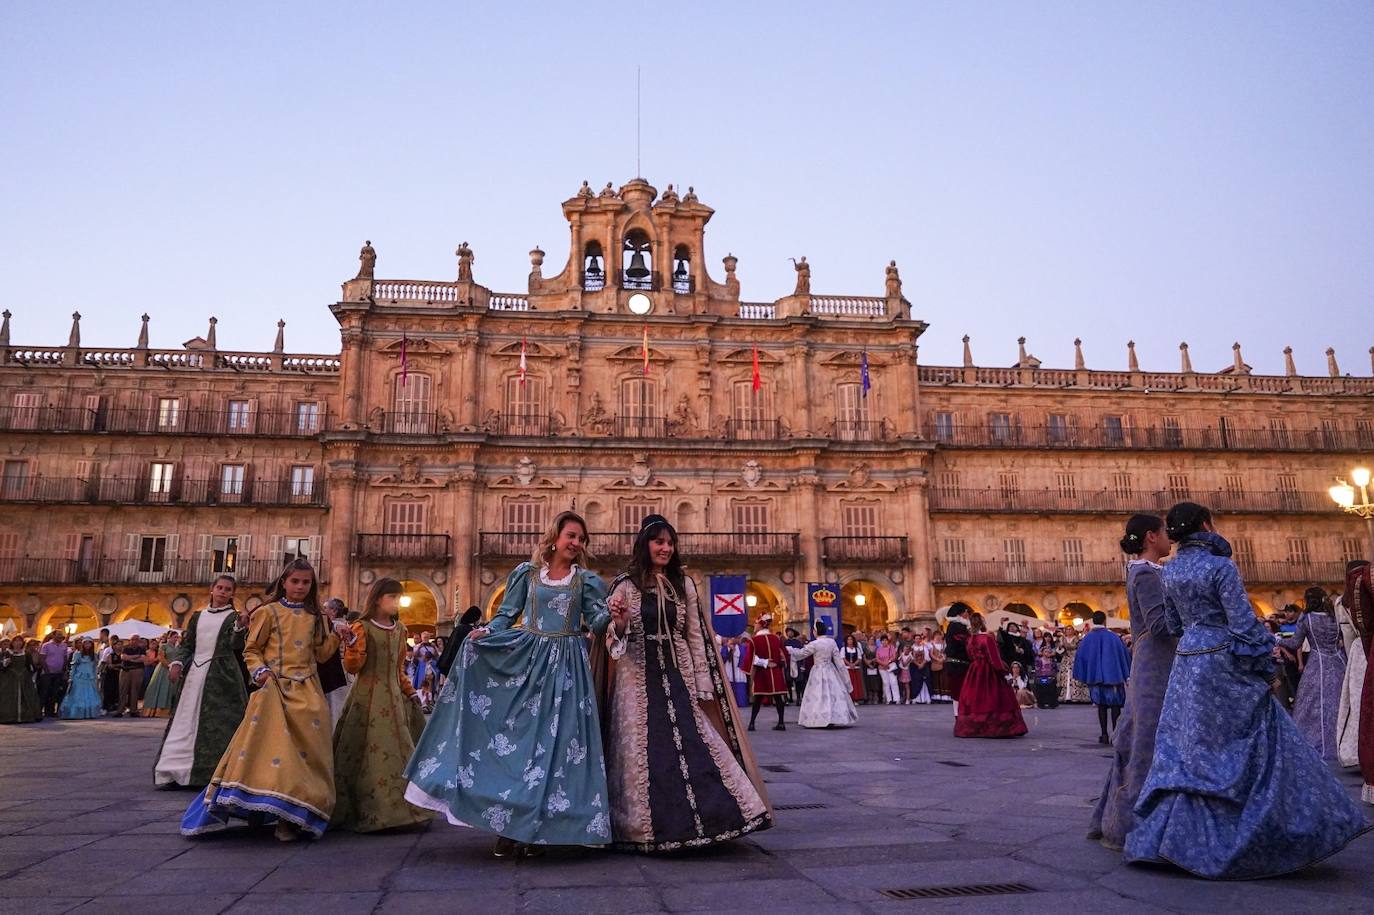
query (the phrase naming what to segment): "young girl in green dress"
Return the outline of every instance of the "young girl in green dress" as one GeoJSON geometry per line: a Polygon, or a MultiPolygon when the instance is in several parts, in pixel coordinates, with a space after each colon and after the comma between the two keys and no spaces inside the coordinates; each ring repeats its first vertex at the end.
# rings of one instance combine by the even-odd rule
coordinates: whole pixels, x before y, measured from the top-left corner
{"type": "Polygon", "coordinates": [[[397,617],[403,585],[395,579],[383,578],[374,585],[361,618],[352,624],[353,642],[344,650],[343,669],[356,678],[344,706],[333,739],[336,800],[331,825],[361,833],[412,825],[428,821],[434,814],[406,803],[404,796],[407,781],[402,773],[425,726],[416,689],[403,670],[408,631],[397,617]]]}

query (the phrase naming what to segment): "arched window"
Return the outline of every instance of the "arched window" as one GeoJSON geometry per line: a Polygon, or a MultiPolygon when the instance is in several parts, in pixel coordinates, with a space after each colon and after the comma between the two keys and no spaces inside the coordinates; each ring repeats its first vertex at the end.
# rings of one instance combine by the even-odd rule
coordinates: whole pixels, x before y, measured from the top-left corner
{"type": "Polygon", "coordinates": [[[432,380],[430,376],[417,373],[396,374],[393,383],[393,404],[387,427],[388,432],[403,434],[431,434],[436,430],[431,401],[432,380]]]}
{"type": "Polygon", "coordinates": [[[646,437],[662,435],[662,420],[659,413],[657,381],[642,377],[631,377],[621,380],[619,391],[619,413],[617,417],[617,434],[632,437],[646,437]]]}
{"type": "Polygon", "coordinates": [[[674,268],[672,275],[672,287],[674,292],[680,294],[690,294],[693,290],[693,280],[691,270],[691,260],[690,249],[685,245],[678,245],[675,249],[673,254],[674,268]]]}
{"type": "Polygon", "coordinates": [[[598,241],[593,240],[588,242],[584,247],[583,258],[583,291],[597,291],[605,288],[605,275],[602,263],[604,256],[602,247],[598,241]]]}
{"type": "Polygon", "coordinates": [[[622,272],[622,288],[629,289],[653,290],[657,285],[649,236],[642,229],[633,229],[624,238],[624,268],[622,272]]]}
{"type": "Polygon", "coordinates": [[[776,437],[777,419],[773,411],[771,389],[763,384],[755,391],[751,380],[735,382],[732,391],[732,414],[730,426],[731,438],[742,440],[772,439],[776,437]]]}
{"type": "Polygon", "coordinates": [[[506,434],[515,435],[542,435],[548,433],[548,422],[544,404],[544,379],[527,373],[522,383],[518,375],[506,378],[506,408],[503,416],[506,434]]]}

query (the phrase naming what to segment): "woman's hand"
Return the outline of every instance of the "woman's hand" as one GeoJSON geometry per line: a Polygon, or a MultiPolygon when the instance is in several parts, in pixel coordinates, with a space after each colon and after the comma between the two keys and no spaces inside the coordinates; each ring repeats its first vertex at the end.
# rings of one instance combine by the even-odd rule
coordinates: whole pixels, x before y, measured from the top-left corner
{"type": "Polygon", "coordinates": [[[628,603],[623,594],[617,593],[609,599],[608,606],[617,636],[623,636],[627,630],[630,612],[628,603]]]}
{"type": "Polygon", "coordinates": [[[483,627],[472,630],[467,638],[474,640],[479,640],[486,635],[489,631],[488,627],[483,627]]]}
{"type": "Polygon", "coordinates": [[[254,679],[256,685],[260,688],[264,686],[266,682],[274,676],[270,670],[262,670],[254,679]]]}

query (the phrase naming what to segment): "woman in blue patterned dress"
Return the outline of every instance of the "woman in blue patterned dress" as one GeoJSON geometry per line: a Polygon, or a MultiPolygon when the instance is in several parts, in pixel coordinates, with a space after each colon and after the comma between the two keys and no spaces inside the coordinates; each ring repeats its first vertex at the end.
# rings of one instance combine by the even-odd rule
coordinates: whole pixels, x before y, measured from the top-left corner
{"type": "Polygon", "coordinates": [[[1304,594],[1305,613],[1300,617],[1294,636],[1279,639],[1279,644],[1296,655],[1304,642],[1312,649],[1303,668],[1292,713],[1295,724],[1310,744],[1325,760],[1337,759],[1337,721],[1347,662],[1347,656],[1339,625],[1336,621],[1330,599],[1322,587],[1309,587],[1304,594]]]}
{"type": "Polygon", "coordinates": [[[64,720],[101,718],[103,713],[100,694],[96,686],[96,676],[97,660],[94,648],[94,642],[90,639],[82,639],[77,652],[72,655],[69,668],[69,685],[60,705],[60,715],[64,720]]]}
{"type": "Polygon", "coordinates": [[[1166,522],[1169,538],[1178,544],[1178,557],[1163,568],[1171,628],[1182,632],[1158,727],[1154,761],[1135,809],[1138,822],[1125,841],[1127,862],[1170,862],[1196,875],[1212,879],[1257,879],[1298,870],[1334,854],[1368,828],[1361,812],[1269,692],[1274,638],[1256,617],[1226,541],[1214,531],[1208,510],[1186,501],[1171,508],[1166,522]]]}
{"type": "Polygon", "coordinates": [[[500,608],[486,628],[474,631],[465,643],[407,767],[407,802],[443,813],[452,824],[477,827],[497,835],[496,855],[529,854],[531,845],[604,845],[611,842],[607,784],[599,720],[584,628],[600,637],[611,621],[603,580],[585,567],[589,557],[586,524],[576,513],[562,512],[542,538],[531,561],[521,564],[510,574],[500,608]]]}

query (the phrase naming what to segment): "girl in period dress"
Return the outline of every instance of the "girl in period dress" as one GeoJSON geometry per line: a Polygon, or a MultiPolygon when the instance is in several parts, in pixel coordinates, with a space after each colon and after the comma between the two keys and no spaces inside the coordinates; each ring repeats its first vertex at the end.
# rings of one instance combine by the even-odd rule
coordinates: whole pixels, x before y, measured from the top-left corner
{"type": "Polygon", "coordinates": [[[23,635],[16,635],[8,642],[6,650],[0,650],[0,724],[32,723],[41,720],[41,707],[34,677],[37,667],[26,647],[26,641],[23,635]]]}
{"type": "Polygon", "coordinates": [[[612,829],[616,845],[640,851],[668,851],[725,841],[771,826],[771,814],[747,738],[734,713],[732,698],[714,647],[714,635],[692,579],[683,572],[675,531],[661,515],[646,516],[633,546],[629,569],[615,580],[608,602],[616,625],[605,637],[610,663],[594,665],[600,675],[612,829]]]}
{"type": "Polygon", "coordinates": [[[276,837],[282,841],[324,834],[335,802],[331,719],[316,667],[337,653],[341,636],[347,642],[354,637],[344,622],[326,623],[319,606],[317,576],[309,561],[301,558],[289,562],[269,592],[269,602],[253,610],[243,657],[258,689],[251,695],[243,718],[205,790],[192,802],[182,819],[181,833],[192,836],[225,828],[231,816],[276,825],[276,837]]]}
{"type": "Polygon", "coordinates": [[[590,559],[586,524],[576,513],[562,512],[541,539],[530,562],[521,563],[508,578],[501,606],[486,628],[475,630],[466,640],[406,770],[406,801],[444,814],[452,824],[477,827],[497,835],[495,855],[531,854],[531,845],[606,845],[612,840],[602,741],[584,627],[600,638],[610,622],[605,584],[584,566],[590,559]]]}
{"type": "Polygon", "coordinates": [[[855,703],[862,702],[865,697],[864,691],[863,668],[864,655],[856,637],[852,633],[845,638],[844,646],[841,652],[841,659],[849,676],[851,698],[855,703]]]}
{"type": "Polygon", "coordinates": [[[403,585],[395,579],[382,578],[374,586],[361,618],[352,624],[353,642],[344,650],[343,669],[355,678],[333,736],[336,801],[331,826],[363,832],[413,825],[432,819],[432,812],[408,805],[404,798],[407,783],[403,771],[425,726],[418,693],[402,669],[408,633],[397,617],[403,585]]]}
{"type": "Polygon", "coordinates": [[[242,674],[242,655],[248,631],[248,613],[234,609],[235,580],[231,575],[219,575],[212,584],[207,607],[192,614],[175,655],[170,656],[169,679],[180,688],[179,695],[154,767],[155,786],[204,787],[209,781],[244,716],[248,695],[242,674]]]}
{"type": "Polygon", "coordinates": [[[1210,511],[1187,501],[1171,508],[1166,521],[1168,535],[1178,546],[1178,556],[1163,569],[1167,617],[1171,631],[1182,629],[1156,733],[1155,755],[1134,810],[1136,822],[1124,841],[1126,862],[1170,862],[1198,876],[1214,879],[1257,879],[1281,875],[1324,860],[1369,828],[1361,811],[1270,692],[1275,640],[1256,616],[1227,542],[1212,528],[1210,511]]]}
{"type": "Polygon", "coordinates": [[[1135,514],[1128,522],[1120,546],[1125,554],[1138,557],[1129,561],[1127,572],[1127,597],[1132,633],[1131,676],[1128,684],[1125,707],[1115,731],[1113,761],[1090,823],[1088,838],[1098,838],[1103,845],[1119,852],[1135,823],[1133,811],[1155,755],[1155,737],[1178,641],[1168,621],[1161,563],[1172,551],[1162,518],[1151,514],[1135,514]]]}
{"type": "Polygon", "coordinates": [[[818,620],[815,624],[815,636],[803,649],[788,649],[794,659],[811,658],[814,662],[808,684],[799,709],[798,722],[802,727],[817,728],[852,726],[857,723],[858,715],[851,694],[849,671],[841,657],[841,651],[827,632],[826,623],[818,620]]]}
{"type": "Polygon", "coordinates": [[[155,651],[158,659],[144,696],[141,713],[142,717],[169,717],[175,701],[174,685],[169,676],[169,659],[178,655],[179,633],[171,629],[156,645],[150,645],[150,651],[155,651]]]}
{"type": "Polygon", "coordinates": [[[1329,597],[1321,587],[1307,588],[1304,596],[1305,612],[1300,618],[1294,636],[1277,640],[1279,645],[1295,653],[1305,642],[1312,649],[1303,668],[1292,713],[1295,723],[1311,745],[1327,760],[1338,758],[1338,716],[1347,663],[1347,654],[1329,597]]]}
{"type": "Polygon", "coordinates": [[[1027,732],[1013,688],[1007,681],[1008,670],[1002,659],[994,636],[988,633],[982,614],[973,611],[969,618],[970,635],[968,641],[969,667],[960,690],[954,732],[955,737],[1006,738],[1024,736],[1027,732]]]}
{"type": "Polygon", "coordinates": [[[72,657],[69,668],[69,684],[60,706],[60,717],[65,720],[100,718],[102,714],[101,696],[96,686],[97,657],[92,639],[82,639],[76,652],[72,657]]]}

